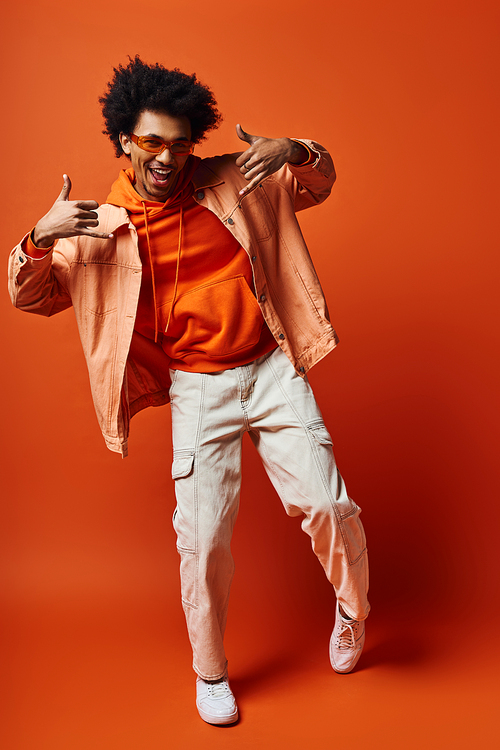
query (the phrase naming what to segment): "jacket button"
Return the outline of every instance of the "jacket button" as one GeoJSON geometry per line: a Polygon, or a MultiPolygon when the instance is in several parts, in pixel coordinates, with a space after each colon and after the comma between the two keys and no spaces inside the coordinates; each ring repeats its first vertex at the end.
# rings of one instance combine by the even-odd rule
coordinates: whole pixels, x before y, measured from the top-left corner
{"type": "Polygon", "coordinates": [[[283,340],[284,338],[285,340],[285,335],[282,333],[279,334],[279,339],[283,340]]]}
{"type": "Polygon", "coordinates": [[[263,302],[266,300],[266,297],[263,293],[260,297],[260,301],[263,302]]]}
{"type": "Polygon", "coordinates": [[[199,191],[197,194],[197,199],[199,200],[203,200],[205,196],[204,191],[199,191]]]}
{"type": "Polygon", "coordinates": [[[231,217],[229,218],[228,218],[227,222],[229,225],[233,225],[234,223],[233,219],[231,217]]]}
{"type": "Polygon", "coordinates": [[[252,261],[255,262],[256,260],[256,256],[252,256],[252,261]]]}
{"type": "Polygon", "coordinates": [[[305,368],[304,367],[300,367],[299,370],[302,374],[303,373],[305,372],[305,368]]]}

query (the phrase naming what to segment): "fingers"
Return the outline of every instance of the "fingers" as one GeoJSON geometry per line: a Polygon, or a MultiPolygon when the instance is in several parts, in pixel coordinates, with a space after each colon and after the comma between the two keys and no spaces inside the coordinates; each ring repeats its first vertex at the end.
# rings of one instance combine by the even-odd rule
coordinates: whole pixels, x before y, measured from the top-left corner
{"type": "Polygon", "coordinates": [[[75,228],[82,228],[95,227],[99,226],[99,220],[96,218],[85,218],[79,217],[75,224],[75,228]]]}
{"type": "Polygon", "coordinates": [[[264,165],[259,161],[252,166],[248,161],[240,168],[240,172],[242,173],[246,180],[250,181],[251,180],[263,173],[264,165]]]}
{"type": "Polygon", "coordinates": [[[253,168],[250,164],[251,156],[245,151],[236,161],[236,165],[239,166],[241,174],[245,176],[253,168]]]}
{"type": "MultiPolygon", "coordinates": [[[[75,209],[71,220],[75,229],[79,230],[81,229],[85,229],[89,227],[97,227],[99,224],[99,219],[98,215],[96,211],[85,211],[78,208],[78,204],[75,204],[75,209]]],[[[89,203],[94,203],[92,202],[86,202],[89,203]]]]}
{"type": "Polygon", "coordinates": [[[96,201],[90,200],[84,201],[86,200],[79,200],[74,202],[74,205],[78,208],[84,211],[91,211],[96,209],[100,206],[96,201]]]}
{"type": "Polygon", "coordinates": [[[253,145],[259,138],[259,136],[252,135],[245,132],[242,128],[240,124],[236,124],[236,131],[239,138],[250,145],[253,145]]]}
{"type": "Polygon", "coordinates": [[[89,219],[98,221],[98,215],[96,211],[86,211],[80,210],[77,215],[80,220],[86,219],[87,220],[89,219]]]}
{"type": "Polygon", "coordinates": [[[69,195],[72,185],[68,175],[63,174],[63,187],[60,194],[48,212],[37,224],[37,231],[35,236],[46,244],[47,239],[51,242],[56,240],[81,235],[85,235],[109,241],[115,235],[97,231],[99,227],[99,216],[97,211],[99,204],[93,200],[69,200],[69,195]]]}
{"type": "Polygon", "coordinates": [[[115,236],[112,234],[107,234],[96,232],[86,228],[81,229],[76,231],[75,234],[89,236],[101,239],[109,240],[115,236]]]}
{"type": "Polygon", "coordinates": [[[68,175],[63,174],[63,186],[61,191],[57,199],[61,201],[65,201],[69,200],[69,196],[72,186],[71,181],[68,175]]]}
{"type": "Polygon", "coordinates": [[[240,171],[241,169],[249,158],[249,156],[246,150],[235,160],[235,162],[236,166],[240,167],[240,171]]]}
{"type": "Polygon", "coordinates": [[[258,185],[266,176],[266,172],[259,171],[251,180],[248,185],[243,188],[243,189],[239,191],[239,195],[243,195],[250,191],[258,185]]]}
{"type": "Polygon", "coordinates": [[[92,232],[91,228],[99,227],[99,220],[97,212],[93,211],[79,211],[78,216],[74,218],[76,219],[75,227],[79,233],[88,234],[87,230],[90,230],[90,236],[105,238],[111,237],[114,235],[109,235],[98,232],[92,232]]]}
{"type": "Polygon", "coordinates": [[[248,149],[239,156],[235,163],[240,169],[241,174],[247,179],[251,179],[254,175],[249,173],[256,170],[261,170],[264,166],[262,157],[257,153],[253,153],[251,149],[248,149]]]}
{"type": "MultiPolygon", "coordinates": [[[[69,197],[72,186],[71,180],[67,174],[63,174],[63,186],[61,191],[56,201],[69,201],[69,197]]],[[[78,208],[89,211],[90,210],[96,209],[100,206],[96,201],[90,200],[80,200],[73,203],[78,208]]]]}
{"type": "Polygon", "coordinates": [[[240,168],[241,173],[249,183],[248,185],[241,190],[239,194],[242,195],[248,192],[258,185],[268,174],[268,170],[263,162],[262,157],[257,153],[253,153],[251,149],[247,149],[238,159],[236,163],[240,168]]]}
{"type": "Polygon", "coordinates": [[[249,148],[242,153],[236,160],[236,166],[238,166],[243,174],[251,168],[249,162],[254,155],[254,150],[252,147],[259,142],[266,140],[259,136],[252,135],[245,132],[238,123],[236,127],[237,134],[240,139],[249,145],[249,148]]]}

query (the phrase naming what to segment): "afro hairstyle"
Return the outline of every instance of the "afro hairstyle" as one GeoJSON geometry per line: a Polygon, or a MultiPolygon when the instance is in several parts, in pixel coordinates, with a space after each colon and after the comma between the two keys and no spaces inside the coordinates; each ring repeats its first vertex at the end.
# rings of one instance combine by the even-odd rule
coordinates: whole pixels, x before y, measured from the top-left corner
{"type": "Polygon", "coordinates": [[[119,138],[120,133],[132,133],[142,112],[146,110],[166,113],[173,117],[185,116],[190,120],[193,142],[198,143],[206,137],[206,133],[218,127],[222,118],[212,91],[198,81],[195,74],[189,75],[182,72],[178,69],[169,70],[159,64],[149,65],[144,63],[137,54],[134,59],[129,57],[129,65],[115,68],[113,78],[107,85],[108,91],[99,99],[106,128],[103,133],[109,137],[115,148],[115,153],[118,158],[123,154],[119,138]]]}

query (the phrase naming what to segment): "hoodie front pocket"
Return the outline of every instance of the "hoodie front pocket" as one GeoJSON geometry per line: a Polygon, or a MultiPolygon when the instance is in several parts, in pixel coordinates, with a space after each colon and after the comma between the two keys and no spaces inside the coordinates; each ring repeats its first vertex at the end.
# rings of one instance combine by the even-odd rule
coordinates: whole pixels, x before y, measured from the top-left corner
{"type": "MultiPolygon", "coordinates": [[[[213,358],[226,357],[243,349],[255,346],[258,342],[262,331],[263,317],[259,306],[244,276],[240,275],[231,278],[204,285],[185,293],[175,300],[167,334],[167,338],[175,340],[175,356],[180,359],[187,354],[198,352],[213,358]]],[[[160,307],[160,324],[165,329],[171,305],[171,301],[160,307]]]]}

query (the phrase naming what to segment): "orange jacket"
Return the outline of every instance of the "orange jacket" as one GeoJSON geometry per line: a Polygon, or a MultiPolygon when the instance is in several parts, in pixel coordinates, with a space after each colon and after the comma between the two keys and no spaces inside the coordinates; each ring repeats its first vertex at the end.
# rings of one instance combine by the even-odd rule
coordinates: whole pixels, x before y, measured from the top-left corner
{"type": "MultiPolygon", "coordinates": [[[[147,406],[158,406],[168,402],[170,360],[160,346],[133,331],[141,283],[142,270],[135,229],[125,209],[105,204],[98,209],[100,232],[115,234],[109,240],[80,236],[59,240],[51,251],[41,259],[32,259],[23,252],[22,241],[11,253],[9,263],[9,290],[13,304],[24,311],[50,316],[73,305],[88,369],[92,394],[98,420],[108,448],[126,457],[130,417],[147,406]]],[[[202,160],[193,177],[195,200],[215,213],[247,252],[251,261],[257,299],[269,328],[299,374],[303,375],[337,345],[337,336],[330,323],[322,290],[294,212],[322,202],[330,193],[335,177],[332,160],[324,148],[307,139],[305,143],[317,156],[315,163],[301,167],[288,164],[242,198],[238,193],[247,183],[234,163],[239,154],[230,154],[202,160]]]]}

